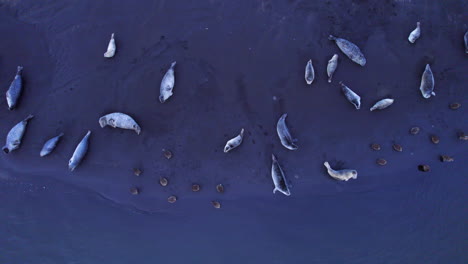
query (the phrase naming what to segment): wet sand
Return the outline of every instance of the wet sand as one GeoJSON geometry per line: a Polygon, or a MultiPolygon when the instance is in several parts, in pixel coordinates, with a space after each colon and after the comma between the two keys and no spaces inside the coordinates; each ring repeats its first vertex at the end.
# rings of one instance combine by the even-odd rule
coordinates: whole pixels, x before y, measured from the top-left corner
{"type": "MultiPolygon", "coordinates": [[[[105,239],[104,255],[90,253],[87,263],[105,260],[123,264],[131,257],[146,256],[141,262],[169,260],[173,263],[212,261],[262,263],[388,263],[391,258],[397,263],[463,263],[467,258],[462,245],[468,236],[463,221],[468,215],[462,209],[466,201],[466,141],[457,140],[457,131],[467,131],[466,110],[467,56],[464,52],[463,36],[467,29],[466,18],[467,4],[462,1],[425,2],[391,1],[327,1],[316,3],[305,1],[281,1],[235,2],[215,1],[190,3],[114,1],[112,5],[90,1],[49,1],[38,3],[34,1],[0,1],[0,34],[4,37],[0,43],[0,83],[6,92],[18,65],[24,66],[24,91],[17,110],[8,111],[5,99],[0,101],[0,138],[5,138],[10,128],[31,113],[35,115],[29,126],[20,149],[0,156],[0,199],[11,202],[0,213],[12,217],[11,224],[24,216],[20,208],[36,208],[25,214],[38,222],[43,232],[56,234],[56,244],[65,236],[69,242],[60,253],[49,252],[43,256],[46,263],[52,259],[77,260],[81,252],[92,245],[98,251],[105,239]],[[99,127],[98,118],[115,110],[133,116],[142,128],[141,133],[99,127]],[[272,194],[271,153],[275,153],[292,185],[290,197],[272,194]],[[331,34],[348,39],[360,47],[368,60],[365,68],[353,63],[327,38],[331,34]],[[288,113],[287,122],[293,135],[299,139],[297,151],[290,151],[281,146],[274,127],[282,113],[288,113]],[[68,159],[87,130],[92,130],[89,153],[73,174],[67,170],[68,159]],[[174,94],[164,105],[158,102],[160,80],[173,61],[177,61],[174,94]],[[423,99],[419,90],[421,74],[429,62],[435,76],[435,98],[423,99]],[[357,169],[358,180],[339,182],[327,176],[323,163],[326,159],[333,167],[357,169]],[[66,133],[52,155],[40,159],[39,152],[44,142],[60,132],[66,133]],[[339,80],[343,82],[362,97],[361,110],[356,110],[341,94],[339,80]],[[243,145],[227,154],[222,152],[226,141],[238,134],[241,128],[246,130],[243,145]],[[331,84],[327,83],[326,64],[334,53],[340,54],[339,65],[331,84]],[[391,107],[382,111],[369,112],[369,107],[387,95],[396,100],[391,107]],[[118,53],[111,60],[103,57],[110,35],[115,32],[118,53]],[[304,82],[304,68],[311,57],[317,76],[310,87],[304,82]],[[420,20],[423,34],[412,46],[406,38],[420,20]],[[56,217],[35,218],[36,210],[46,205],[56,217]],[[118,230],[122,237],[93,237],[104,229],[110,234],[118,230]],[[455,162],[442,164],[437,157],[442,154],[454,156],[455,162]],[[98,217],[102,220],[73,228],[75,222],[98,217]],[[418,164],[429,164],[432,171],[424,173],[417,170],[418,164]],[[432,133],[440,136],[440,143],[435,145],[428,139],[432,133]],[[415,125],[422,129],[418,135],[409,135],[409,129],[415,125]],[[148,256],[154,248],[147,243],[156,243],[161,254],[148,256]],[[211,200],[219,200],[223,207],[218,211],[211,206],[211,200]],[[225,186],[225,194],[217,193],[215,187],[219,182],[225,186]],[[127,244],[131,247],[119,256],[114,251],[127,244]],[[371,142],[381,144],[382,150],[375,152],[370,147],[371,142]],[[167,161],[162,149],[172,150],[173,158],[167,161]],[[447,106],[459,101],[463,107],[454,111],[447,106]],[[391,149],[394,142],[404,146],[401,153],[391,149]],[[160,177],[169,178],[168,187],[159,186],[160,177]],[[375,164],[378,157],[388,160],[386,167],[375,164]],[[191,192],[192,183],[201,184],[201,192],[191,192]],[[169,195],[176,195],[179,199],[173,204],[166,202],[169,195]],[[140,195],[129,194],[133,185],[140,189],[140,195]],[[135,243],[131,239],[133,232],[143,237],[135,243]],[[132,168],[140,168],[143,173],[136,177],[132,168]],[[116,223],[109,215],[118,216],[123,221],[116,223]],[[94,236],[73,239],[89,232],[94,236]],[[85,249],[75,248],[84,240],[85,249]]],[[[38,241],[34,229],[6,227],[5,233],[23,238],[6,246],[10,253],[5,260],[26,260],[19,249],[38,241]]],[[[23,226],[38,227],[26,221],[23,226]]]]}

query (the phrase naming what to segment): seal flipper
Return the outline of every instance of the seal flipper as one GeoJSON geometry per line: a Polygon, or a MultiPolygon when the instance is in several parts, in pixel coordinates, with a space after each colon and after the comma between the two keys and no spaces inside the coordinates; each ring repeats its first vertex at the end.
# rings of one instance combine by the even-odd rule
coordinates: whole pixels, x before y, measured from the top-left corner
{"type": "Polygon", "coordinates": [[[31,114],[27,116],[23,121],[23,122],[27,122],[33,118],[34,118],[34,115],[31,114]]]}
{"type": "Polygon", "coordinates": [[[430,93],[434,96],[436,95],[435,92],[430,93]]]}

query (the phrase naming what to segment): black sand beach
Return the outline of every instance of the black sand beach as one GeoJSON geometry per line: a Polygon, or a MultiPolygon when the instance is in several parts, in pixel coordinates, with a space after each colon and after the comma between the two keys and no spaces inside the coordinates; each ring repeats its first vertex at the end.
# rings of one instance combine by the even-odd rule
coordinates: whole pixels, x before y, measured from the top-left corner
{"type": "Polygon", "coordinates": [[[194,1],[26,1],[0,1],[0,84],[6,92],[19,64],[24,66],[24,91],[17,109],[9,111],[5,99],[0,100],[0,138],[4,139],[11,127],[30,114],[34,114],[20,148],[12,153],[0,155],[0,215],[3,219],[0,233],[7,240],[0,244],[0,259],[2,263],[224,263],[466,263],[467,175],[466,142],[458,139],[457,132],[468,132],[467,111],[468,55],[464,52],[463,37],[466,31],[468,7],[466,1],[194,1]],[[99,116],[116,111],[132,115],[142,128],[142,133],[99,127],[99,116]],[[272,153],[276,154],[292,185],[290,197],[272,193],[273,186],[270,174],[272,153]],[[348,39],[360,47],[368,60],[365,68],[353,63],[327,38],[331,34],[348,39]],[[275,128],[277,120],[284,113],[288,113],[287,122],[293,135],[298,138],[298,150],[290,151],[281,146],[275,128]],[[66,167],[74,149],[88,129],[92,131],[89,152],[77,170],[70,173],[66,167]],[[164,74],[173,61],[177,61],[174,94],[165,104],[158,103],[159,85],[164,74]],[[322,162],[327,160],[333,167],[356,169],[359,173],[357,180],[338,182],[328,176],[322,162]],[[423,99],[419,90],[421,75],[428,62],[435,76],[435,97],[423,99]],[[362,96],[362,107],[357,111],[340,92],[339,80],[362,96]],[[43,142],[61,132],[66,134],[52,155],[39,158],[43,142]],[[222,153],[225,142],[238,134],[242,127],[247,131],[243,144],[228,154],[222,153]],[[326,64],[334,53],[340,54],[339,65],[331,84],[327,83],[326,64]],[[118,53],[111,60],[103,57],[110,35],[115,32],[118,53]],[[304,82],[304,67],[310,58],[314,63],[316,78],[311,87],[304,82]],[[395,103],[386,110],[370,112],[369,107],[384,97],[394,97],[395,103]],[[411,45],[406,39],[418,20],[422,22],[421,38],[411,45]],[[456,159],[451,163],[440,163],[438,155],[450,155],[456,159]],[[425,173],[417,170],[419,164],[430,164],[431,171],[425,173]],[[421,128],[419,135],[410,135],[409,130],[413,125],[421,128]],[[158,184],[161,176],[170,180],[167,188],[158,184]],[[403,145],[403,153],[392,150],[392,143],[403,145]],[[217,193],[215,187],[219,182],[225,186],[225,193],[217,193]],[[164,149],[172,150],[173,157],[168,161],[163,154],[164,149]],[[179,197],[174,205],[166,202],[170,194],[179,197]],[[450,110],[449,103],[461,102],[461,109],[450,110]],[[440,144],[430,143],[432,133],[440,137],[440,144]],[[212,200],[220,201],[223,207],[218,210],[211,205],[212,200]],[[382,150],[372,151],[370,143],[380,143],[382,150]],[[191,192],[193,182],[202,185],[199,192],[191,192]],[[130,195],[130,187],[140,188],[140,195],[130,195]],[[376,165],[377,158],[387,159],[387,166],[376,165]],[[134,167],[142,170],[140,177],[133,174],[134,167]]]}

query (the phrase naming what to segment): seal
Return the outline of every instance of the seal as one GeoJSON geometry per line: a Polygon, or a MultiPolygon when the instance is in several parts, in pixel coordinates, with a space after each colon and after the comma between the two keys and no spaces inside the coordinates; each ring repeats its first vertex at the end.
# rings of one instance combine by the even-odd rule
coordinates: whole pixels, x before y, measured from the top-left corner
{"type": "Polygon", "coordinates": [[[342,52],[350,59],[354,62],[362,66],[365,66],[366,62],[366,58],[365,57],[357,45],[345,39],[339,38],[332,35],[329,35],[329,40],[334,40],[337,45],[342,52]]]}
{"type": "Polygon", "coordinates": [[[50,154],[55,148],[57,145],[59,141],[64,134],[65,133],[60,133],[59,135],[52,138],[46,141],[41,151],[40,152],[40,157],[43,157],[50,154]]]}
{"type": "Polygon", "coordinates": [[[10,85],[10,86],[6,93],[6,97],[9,110],[13,110],[16,106],[21,95],[22,91],[23,82],[22,81],[22,72],[23,68],[22,66],[18,66],[17,68],[17,72],[14,79],[10,85]]]}
{"type": "Polygon", "coordinates": [[[427,99],[431,97],[436,95],[434,91],[433,92],[435,83],[433,74],[429,64],[427,64],[421,78],[420,90],[424,98],[427,99]]]}
{"type": "Polygon", "coordinates": [[[273,193],[276,193],[277,190],[287,196],[290,196],[291,194],[286,180],[285,175],[275,155],[273,153],[272,155],[272,167],[271,172],[273,181],[275,188],[273,189],[273,193]]]}
{"type": "Polygon", "coordinates": [[[7,135],[6,142],[5,146],[1,149],[7,154],[10,152],[19,148],[21,144],[21,141],[23,137],[27,127],[28,121],[34,117],[33,115],[28,115],[25,119],[18,123],[11,129],[7,135]]]}
{"type": "Polygon", "coordinates": [[[88,131],[81,141],[80,141],[75,150],[70,160],[69,159],[69,164],[68,166],[70,170],[70,171],[74,171],[74,170],[80,163],[86,154],[88,149],[89,142],[89,138],[92,132],[88,130],[88,131]]]}
{"type": "Polygon", "coordinates": [[[173,90],[175,82],[174,72],[174,68],[176,64],[176,62],[172,62],[171,66],[164,76],[161,83],[160,88],[160,94],[159,99],[161,103],[164,103],[167,99],[173,95],[173,90]]]}
{"type": "Polygon", "coordinates": [[[416,40],[420,37],[421,31],[420,26],[420,22],[417,22],[417,27],[409,34],[408,41],[411,43],[415,43],[416,40]]]}
{"type": "Polygon", "coordinates": [[[329,61],[328,60],[327,68],[328,82],[331,83],[333,75],[337,68],[338,64],[338,55],[336,54],[335,53],[329,61]]]}
{"type": "Polygon", "coordinates": [[[356,109],[360,110],[360,96],[358,95],[348,87],[342,82],[340,82],[341,88],[343,93],[348,101],[354,105],[356,109]]]}
{"type": "Polygon", "coordinates": [[[239,146],[242,142],[243,141],[244,129],[242,128],[239,135],[233,138],[228,141],[227,142],[224,148],[224,153],[227,153],[233,149],[239,146]]]}
{"type": "Polygon", "coordinates": [[[133,118],[126,114],[118,112],[114,112],[103,116],[99,119],[99,123],[102,128],[103,128],[108,125],[114,128],[119,128],[123,129],[134,130],[138,135],[142,132],[140,127],[133,118]]]}
{"type": "Polygon", "coordinates": [[[465,53],[468,53],[468,31],[466,31],[465,36],[463,39],[465,40],[465,53]]]}
{"type": "Polygon", "coordinates": [[[114,37],[114,33],[112,33],[111,36],[111,38],[108,45],[107,50],[104,54],[104,57],[107,58],[112,58],[115,54],[116,50],[116,46],[114,37]]]}
{"type": "Polygon", "coordinates": [[[297,142],[297,139],[293,139],[285,122],[287,115],[285,112],[279,119],[277,123],[277,133],[281,142],[282,145],[286,148],[290,150],[294,150],[298,149],[298,146],[294,143],[297,142]]]}
{"type": "Polygon", "coordinates": [[[380,100],[373,105],[370,109],[370,111],[379,110],[381,110],[386,108],[393,104],[394,100],[395,99],[386,98],[381,100],[380,100]]]}
{"type": "Polygon", "coordinates": [[[315,72],[314,69],[311,58],[307,63],[306,65],[305,72],[305,80],[308,85],[311,85],[314,80],[315,76],[315,72]]]}
{"type": "Polygon", "coordinates": [[[356,170],[346,169],[340,170],[336,170],[332,169],[327,161],[326,162],[325,160],[324,165],[327,169],[329,175],[333,178],[338,180],[347,181],[350,179],[356,179],[358,174],[356,170]]]}
{"type": "Polygon", "coordinates": [[[468,53],[468,31],[467,31],[464,36],[465,51],[465,53],[468,53]]]}

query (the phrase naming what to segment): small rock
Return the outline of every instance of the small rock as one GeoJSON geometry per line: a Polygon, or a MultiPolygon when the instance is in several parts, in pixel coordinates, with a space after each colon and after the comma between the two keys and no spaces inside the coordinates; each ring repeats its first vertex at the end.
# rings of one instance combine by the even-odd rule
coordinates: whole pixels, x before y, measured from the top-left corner
{"type": "Polygon", "coordinates": [[[441,155],[440,158],[441,162],[453,162],[454,160],[455,159],[447,155],[441,155]]]}
{"type": "Polygon", "coordinates": [[[200,189],[200,185],[196,184],[193,184],[192,187],[192,191],[194,192],[198,192],[200,189]]]}
{"type": "Polygon", "coordinates": [[[430,169],[429,165],[419,165],[418,168],[420,171],[426,172],[430,171],[430,169]]]}
{"type": "Polygon", "coordinates": [[[164,150],[164,157],[169,160],[170,159],[171,159],[173,155],[171,151],[167,150],[164,150]]]}
{"type": "Polygon", "coordinates": [[[410,129],[410,133],[413,135],[415,135],[419,133],[420,132],[420,128],[418,127],[413,127],[410,129]]]}
{"type": "Polygon", "coordinates": [[[222,184],[218,184],[216,187],[217,192],[222,193],[224,192],[224,186],[222,184]]]}
{"type": "Polygon", "coordinates": [[[140,176],[142,172],[140,169],[136,168],[133,169],[135,175],[138,176],[140,176]]]}
{"type": "Polygon", "coordinates": [[[440,140],[439,137],[435,135],[431,135],[430,140],[431,138],[432,143],[437,144],[441,141],[440,140]]]}
{"type": "Polygon", "coordinates": [[[468,140],[468,135],[464,134],[464,132],[460,132],[459,134],[458,132],[458,136],[459,140],[464,140],[464,141],[468,140]]]}
{"type": "Polygon", "coordinates": [[[380,159],[377,159],[376,163],[379,165],[383,166],[387,164],[387,161],[384,159],[378,158],[380,159]]]}
{"type": "Polygon", "coordinates": [[[168,202],[171,203],[175,203],[177,199],[177,197],[175,196],[169,196],[168,198],[168,202]]]}
{"type": "Polygon", "coordinates": [[[374,151],[379,151],[381,148],[382,147],[378,144],[374,143],[372,144],[371,145],[371,149],[376,150],[374,151]]]}
{"type": "Polygon", "coordinates": [[[214,207],[214,208],[218,209],[221,208],[221,204],[217,201],[213,201],[211,202],[214,207]]]}
{"type": "Polygon", "coordinates": [[[403,150],[401,145],[397,144],[393,144],[393,146],[392,146],[395,151],[402,152],[402,150],[403,150]]]}
{"type": "Polygon", "coordinates": [[[453,103],[452,103],[449,105],[450,109],[455,110],[456,110],[461,107],[461,104],[456,102],[455,102],[453,103]]]}
{"type": "Polygon", "coordinates": [[[163,177],[164,178],[160,178],[159,182],[161,186],[165,187],[166,186],[168,185],[168,181],[167,178],[163,177]]]}
{"type": "Polygon", "coordinates": [[[133,195],[138,195],[139,193],[139,189],[137,187],[134,187],[130,188],[130,193],[133,195]]]}

